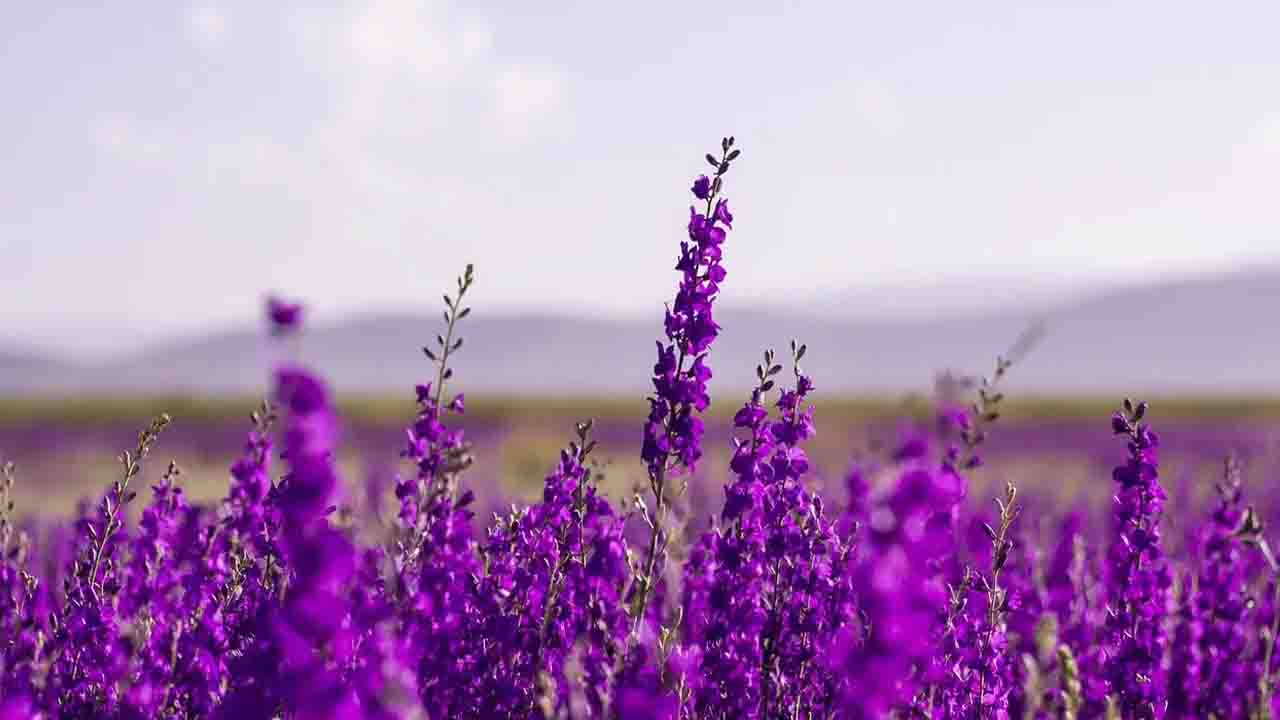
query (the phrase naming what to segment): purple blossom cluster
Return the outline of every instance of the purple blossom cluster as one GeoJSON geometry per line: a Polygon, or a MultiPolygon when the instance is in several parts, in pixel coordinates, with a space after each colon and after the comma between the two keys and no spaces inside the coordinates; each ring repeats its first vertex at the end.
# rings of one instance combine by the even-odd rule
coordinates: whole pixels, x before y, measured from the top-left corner
{"type": "MultiPolygon", "coordinates": [[[[173,463],[140,502],[136,482],[171,419],[162,414],[121,454],[119,476],[67,526],[39,527],[22,518],[12,498],[17,470],[0,465],[0,718],[259,718],[263,720],[459,718],[845,719],[1269,718],[1273,715],[1280,617],[1280,571],[1258,512],[1247,504],[1241,466],[1228,461],[1213,509],[1202,517],[1183,514],[1186,543],[1172,548],[1148,405],[1126,401],[1110,422],[1128,450],[1112,477],[1113,503],[1107,539],[1094,543],[1084,513],[1054,514],[1008,483],[990,512],[967,505],[986,433],[999,416],[997,385],[1020,352],[999,360],[993,378],[955,388],[939,403],[935,432],[912,430],[884,457],[861,457],[841,494],[816,483],[805,443],[815,435],[814,380],[800,367],[808,347],[792,341],[789,378],[771,350],[755,370],[755,385],[733,417],[727,481],[709,524],[696,534],[677,500],[702,457],[711,350],[720,330],[711,311],[726,277],[724,248],[735,219],[721,190],[739,151],[727,137],[691,189],[695,200],[676,264],[678,287],[664,319],[638,453],[648,482],[620,506],[602,488],[592,421],[580,422],[544,477],[541,499],[476,522],[466,476],[474,450],[458,423],[468,403],[450,390],[475,271],[469,266],[444,300],[444,331],[424,351],[432,370],[414,390],[417,409],[404,432],[403,471],[356,509],[336,459],[341,431],[330,388],[315,371],[292,361],[275,368],[269,399],[258,408],[221,502],[208,506],[188,501],[173,463]]],[[[273,337],[302,332],[303,306],[272,297],[266,311],[273,337]]]]}

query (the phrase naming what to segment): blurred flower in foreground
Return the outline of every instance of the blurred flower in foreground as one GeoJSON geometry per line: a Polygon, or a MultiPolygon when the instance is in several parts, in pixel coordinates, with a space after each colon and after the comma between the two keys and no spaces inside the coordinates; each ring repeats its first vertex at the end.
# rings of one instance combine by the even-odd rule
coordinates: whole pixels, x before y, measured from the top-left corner
{"type": "Polygon", "coordinates": [[[272,296],[267,299],[267,314],[271,331],[275,335],[289,334],[297,330],[301,324],[303,312],[303,306],[299,303],[288,302],[276,296],[272,296]]]}

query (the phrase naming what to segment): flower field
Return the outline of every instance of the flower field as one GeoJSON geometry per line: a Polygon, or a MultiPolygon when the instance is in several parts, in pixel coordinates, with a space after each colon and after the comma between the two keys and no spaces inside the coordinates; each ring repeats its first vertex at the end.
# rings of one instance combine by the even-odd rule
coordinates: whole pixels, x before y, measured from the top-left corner
{"type": "MultiPolygon", "coordinates": [[[[427,339],[421,384],[408,389],[399,426],[361,419],[302,358],[279,362],[260,405],[228,399],[209,417],[188,423],[179,407],[127,432],[113,423],[27,420],[21,407],[2,413],[0,452],[11,458],[0,480],[0,718],[446,718],[901,719],[1272,718],[1279,658],[1280,568],[1267,540],[1280,509],[1267,484],[1277,460],[1272,408],[1219,403],[1210,419],[1158,400],[1036,408],[1002,391],[1023,349],[995,358],[989,377],[944,386],[932,401],[857,407],[822,398],[822,378],[805,374],[804,359],[823,350],[819,338],[762,351],[753,389],[739,397],[709,397],[718,328],[713,308],[731,273],[735,216],[724,193],[740,151],[726,137],[695,181],[686,235],[674,244],[677,287],[659,323],[648,404],[614,403],[588,414],[531,401],[517,411],[467,400],[465,329],[482,278],[469,265],[445,298],[439,336],[427,339]],[[90,463],[85,454],[115,444],[123,450],[113,467],[90,463]],[[251,416],[249,424],[227,422],[226,408],[251,416]]],[[[266,309],[272,343],[306,332],[306,307],[275,298],[266,309]]]]}

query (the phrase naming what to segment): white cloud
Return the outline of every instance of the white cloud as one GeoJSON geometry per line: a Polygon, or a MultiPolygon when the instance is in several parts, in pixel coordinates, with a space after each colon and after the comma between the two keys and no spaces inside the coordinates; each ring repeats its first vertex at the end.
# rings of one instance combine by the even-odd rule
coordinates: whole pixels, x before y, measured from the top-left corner
{"type": "Polygon", "coordinates": [[[350,61],[365,72],[395,73],[407,76],[419,82],[432,81],[443,86],[451,81],[459,68],[459,55],[453,46],[457,41],[452,38],[442,10],[431,3],[412,0],[380,0],[360,9],[347,19],[343,39],[350,61]]]}
{"type": "Polygon", "coordinates": [[[554,68],[534,65],[512,65],[500,70],[494,78],[494,104],[497,122],[504,136],[511,140],[521,141],[555,130],[567,122],[565,103],[565,82],[563,74],[554,68]]]}
{"type": "MultiPolygon", "coordinates": [[[[269,132],[227,135],[214,126],[195,137],[190,128],[164,127],[138,116],[115,113],[98,117],[90,129],[95,148],[117,161],[193,177],[226,177],[227,167],[239,162],[255,169],[255,185],[272,184],[337,195],[354,191],[371,198],[413,197],[440,191],[432,178],[447,177],[456,182],[469,171],[473,151],[513,150],[568,124],[565,73],[540,59],[501,58],[493,26],[482,16],[458,16],[448,0],[375,0],[329,11],[305,7],[286,13],[285,32],[292,36],[311,75],[322,83],[305,125],[288,141],[269,132]]],[[[204,49],[225,42],[229,27],[227,14],[212,4],[191,9],[186,16],[191,40],[204,49]]],[[[456,194],[444,208],[465,204],[456,194]]]]}
{"type": "Polygon", "coordinates": [[[903,129],[905,120],[897,95],[886,84],[873,80],[862,80],[853,87],[851,104],[854,112],[863,123],[876,133],[885,136],[895,136],[903,129]]]}
{"type": "Polygon", "coordinates": [[[568,124],[566,75],[544,58],[505,57],[493,26],[483,17],[457,16],[451,3],[440,0],[377,0],[343,14],[319,19],[314,13],[300,22],[311,29],[312,48],[337,88],[335,105],[325,132],[334,148],[356,166],[368,161],[369,146],[385,142],[423,146],[438,142],[455,149],[476,142],[489,146],[495,136],[516,146],[568,124]]]}
{"type": "Polygon", "coordinates": [[[193,43],[202,50],[210,51],[221,47],[226,40],[229,33],[229,20],[226,14],[222,9],[212,6],[201,6],[190,9],[187,18],[187,31],[193,43]]]}

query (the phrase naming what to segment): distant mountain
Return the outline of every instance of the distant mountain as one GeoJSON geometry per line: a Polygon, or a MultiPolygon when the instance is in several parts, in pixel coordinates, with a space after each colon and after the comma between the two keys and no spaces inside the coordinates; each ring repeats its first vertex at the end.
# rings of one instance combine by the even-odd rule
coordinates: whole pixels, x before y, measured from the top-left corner
{"type": "MultiPolygon", "coordinates": [[[[720,389],[747,387],[762,349],[772,346],[783,352],[792,336],[810,345],[804,366],[826,391],[891,391],[928,388],[936,371],[985,372],[1025,329],[1042,320],[1047,334],[1010,376],[1011,387],[1050,391],[1280,390],[1280,331],[1270,314],[1280,307],[1280,270],[1269,269],[1147,286],[1121,288],[1050,307],[1021,308],[1016,301],[1003,302],[1004,310],[960,313],[941,307],[934,318],[854,320],[829,300],[814,299],[783,310],[729,309],[716,315],[723,328],[711,361],[720,389]]],[[[340,389],[366,391],[403,390],[427,376],[430,367],[419,350],[438,332],[438,315],[380,314],[353,318],[336,325],[312,328],[292,346],[269,342],[256,330],[222,333],[153,349],[126,360],[84,368],[20,355],[0,356],[0,392],[31,392],[84,390],[250,391],[263,388],[267,370],[279,356],[296,355],[325,372],[340,389]]],[[[572,318],[567,316],[486,314],[481,304],[463,326],[466,343],[456,363],[460,387],[475,392],[644,393],[661,329],[660,311],[644,321],[572,318]]]]}
{"type": "Polygon", "coordinates": [[[0,392],[11,392],[28,388],[41,388],[60,383],[69,375],[77,374],[74,367],[53,357],[30,352],[10,351],[0,349],[0,392]]]}
{"type": "Polygon", "coordinates": [[[834,317],[863,322],[898,322],[1004,313],[1015,306],[1024,312],[1047,312],[1116,288],[1116,281],[1090,280],[1083,282],[1061,275],[1042,273],[1017,273],[1011,270],[1003,273],[989,273],[963,277],[925,278],[917,281],[816,290],[809,302],[827,307],[834,317]]]}

